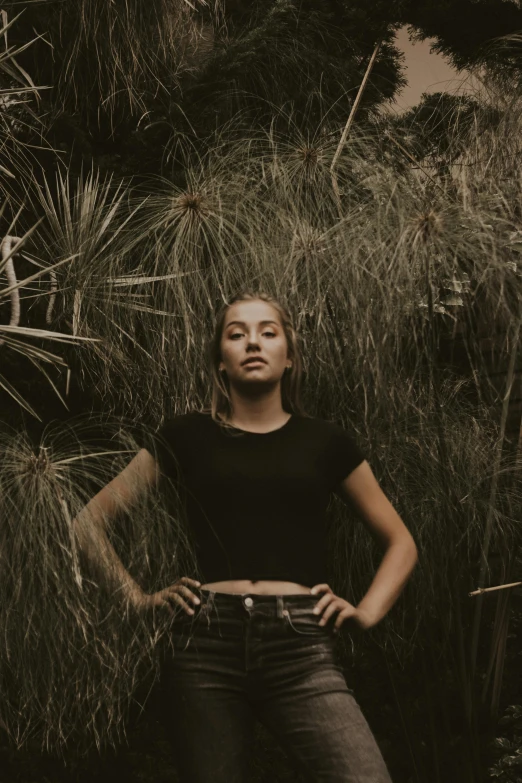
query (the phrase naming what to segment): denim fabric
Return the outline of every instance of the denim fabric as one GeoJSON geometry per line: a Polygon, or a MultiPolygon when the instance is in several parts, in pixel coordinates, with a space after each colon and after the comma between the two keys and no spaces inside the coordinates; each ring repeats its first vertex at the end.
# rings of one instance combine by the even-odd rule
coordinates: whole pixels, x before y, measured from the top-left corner
{"type": "Polygon", "coordinates": [[[320,597],[304,594],[286,596],[234,595],[195,589],[202,602],[191,617],[182,611],[172,623],[174,654],[165,662],[164,683],[169,715],[169,726],[181,783],[248,783],[248,772],[255,719],[261,721],[280,743],[297,769],[310,781],[329,783],[392,783],[376,742],[336,660],[333,627],[335,616],[324,626],[317,625],[320,618],[311,612],[320,597]]]}

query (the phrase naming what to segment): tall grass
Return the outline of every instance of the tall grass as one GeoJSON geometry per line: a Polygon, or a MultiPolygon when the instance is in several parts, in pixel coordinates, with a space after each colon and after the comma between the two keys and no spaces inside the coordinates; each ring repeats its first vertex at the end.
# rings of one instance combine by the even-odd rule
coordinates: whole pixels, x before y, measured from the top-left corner
{"type": "MultiPolygon", "coordinates": [[[[146,420],[151,426],[163,416],[208,403],[210,378],[203,360],[216,306],[242,286],[260,286],[287,300],[303,340],[306,381],[305,402],[311,414],[334,419],[353,430],[377,476],[411,530],[419,546],[420,563],[397,606],[367,638],[376,642],[397,686],[397,710],[403,714],[419,781],[444,779],[444,770],[434,763],[456,730],[465,734],[466,781],[480,780],[479,686],[472,667],[472,603],[466,594],[478,584],[487,523],[490,553],[520,543],[521,492],[519,462],[502,448],[502,435],[479,342],[486,327],[494,326],[500,348],[508,352],[519,313],[522,182],[519,153],[522,102],[496,103],[499,121],[491,128],[491,95],[467,130],[467,142],[443,171],[427,156],[415,166],[378,126],[354,132],[336,164],[342,214],[332,186],[330,169],[341,131],[324,120],[313,134],[303,134],[290,117],[284,139],[276,131],[219,145],[199,160],[187,162],[184,185],[157,179],[128,192],[90,176],[74,190],[67,178],[31,197],[34,211],[42,215],[34,240],[56,258],[73,251],[84,255],[74,270],[56,269],[61,302],[56,311],[71,320],[76,290],[82,303],[76,334],[103,338],[103,349],[88,347],[78,357],[80,377],[97,378],[96,392],[108,410],[128,417],[118,437],[133,445],[129,420],[146,420]],[[421,684],[431,722],[429,752],[421,749],[418,727],[407,722],[407,706],[401,700],[399,671],[420,663],[437,678],[436,693],[427,677],[421,684]],[[448,361],[448,350],[460,335],[461,359],[448,361]],[[452,715],[448,705],[457,693],[458,710],[452,715]]],[[[24,624],[46,638],[43,677],[6,608],[2,652],[3,679],[19,683],[23,662],[35,677],[8,701],[11,732],[22,743],[30,727],[41,740],[66,743],[69,726],[83,725],[85,742],[115,739],[142,665],[153,667],[155,638],[138,625],[130,629],[108,603],[97,604],[95,586],[82,587],[54,471],[67,457],[50,457],[44,470],[26,467],[40,464],[20,435],[5,442],[1,502],[14,511],[17,524],[3,522],[3,539],[13,565],[5,584],[22,596],[26,580],[39,612],[37,621],[29,599],[21,604],[24,624]],[[84,639],[75,701],[57,685],[78,662],[75,639],[84,639]],[[106,665],[109,689],[97,672],[106,665]],[[52,621],[53,637],[42,626],[46,617],[52,621]]],[[[330,567],[333,587],[350,600],[361,598],[379,559],[371,539],[345,508],[333,502],[330,519],[330,567]]],[[[134,568],[154,567],[155,585],[169,574],[170,556],[181,526],[167,532],[168,508],[160,512],[141,511],[122,535],[131,541],[127,562],[134,568]]],[[[117,468],[93,455],[61,492],[72,514],[89,495],[91,475],[101,485],[117,468]]],[[[487,668],[491,611],[482,616],[477,654],[479,674],[487,668]]]]}
{"type": "MultiPolygon", "coordinates": [[[[36,0],[27,6],[21,23],[31,30],[35,27],[42,31],[44,39],[32,64],[35,78],[42,78],[53,86],[52,101],[56,112],[69,111],[82,117],[84,123],[95,125],[100,122],[112,132],[131,117],[138,121],[159,101],[167,102],[180,85],[180,76],[197,68],[201,36],[201,25],[194,11],[208,6],[207,2],[179,0],[154,0],[145,4],[135,0],[129,0],[123,4],[107,3],[102,0],[80,0],[72,4],[43,0],[36,0]]],[[[5,6],[8,12],[18,13],[20,3],[8,1],[5,6]]],[[[210,5],[219,16],[220,4],[217,0],[210,5]]]]}
{"type": "MultiPolygon", "coordinates": [[[[2,696],[0,718],[12,741],[20,748],[30,740],[58,751],[73,744],[80,752],[95,743],[98,749],[125,737],[124,720],[138,688],[149,682],[150,688],[158,672],[157,649],[168,623],[169,615],[158,612],[155,618],[132,614],[119,595],[95,582],[78,551],[71,521],[90,498],[127,463],[139,445],[111,420],[88,417],[72,425],[48,425],[36,444],[23,433],[11,433],[5,425],[0,432],[0,597],[0,622],[2,641],[0,649],[0,676],[2,696]]],[[[148,591],[155,592],[194,568],[189,540],[158,494],[152,491],[132,512],[110,524],[111,540],[136,580],[148,591]]]]}

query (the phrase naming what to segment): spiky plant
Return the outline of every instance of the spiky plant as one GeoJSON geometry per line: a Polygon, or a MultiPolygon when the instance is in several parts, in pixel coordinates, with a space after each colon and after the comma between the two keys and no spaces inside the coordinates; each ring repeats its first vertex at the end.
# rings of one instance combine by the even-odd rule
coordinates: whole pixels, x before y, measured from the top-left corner
{"type": "MultiPolygon", "coordinates": [[[[90,353],[84,364],[94,388],[109,377],[131,378],[134,364],[128,350],[129,343],[140,347],[134,335],[138,328],[133,313],[142,309],[139,294],[134,298],[121,296],[122,291],[128,292],[136,279],[135,261],[131,254],[136,241],[129,226],[135,218],[141,204],[130,206],[128,188],[124,182],[113,183],[111,176],[104,178],[92,171],[77,178],[73,187],[68,175],[59,171],[53,183],[44,178],[42,187],[33,182],[28,194],[33,211],[43,216],[33,241],[40,262],[53,258],[59,261],[72,256],[79,262],[60,270],[54,284],[53,303],[46,311],[46,320],[71,331],[73,336],[90,341],[90,353]],[[122,309],[131,314],[126,329],[122,328],[122,309]]],[[[123,396],[130,391],[123,385],[123,396]]],[[[64,392],[68,391],[69,375],[64,392]]]]}
{"type": "MultiPolygon", "coordinates": [[[[28,273],[26,264],[23,274],[17,274],[21,256],[25,254],[27,242],[34,230],[34,224],[18,237],[19,219],[24,206],[17,205],[13,218],[5,228],[1,243],[0,280],[5,283],[0,290],[0,311],[3,315],[8,311],[7,323],[0,324],[0,344],[9,359],[15,356],[28,360],[47,380],[60,399],[63,398],[48,371],[49,365],[54,368],[66,365],[63,356],[51,352],[38,344],[42,339],[47,346],[49,342],[78,345],[79,341],[66,334],[62,334],[45,329],[34,329],[21,320],[22,302],[29,297],[26,288],[32,283],[39,284],[48,274],[51,279],[50,289],[43,293],[52,304],[55,285],[56,268],[74,261],[74,255],[62,258],[56,263],[54,258],[43,264],[36,262],[39,271],[34,272],[34,266],[28,273]]],[[[35,118],[34,113],[29,105],[28,97],[39,98],[39,91],[47,88],[36,87],[30,76],[20,65],[17,59],[35,40],[18,47],[8,44],[8,38],[13,32],[12,27],[19,20],[20,14],[8,22],[7,15],[3,10],[0,36],[5,43],[5,48],[0,54],[0,74],[2,81],[0,96],[2,106],[0,129],[1,149],[0,158],[5,165],[1,165],[3,201],[0,210],[0,219],[4,218],[7,204],[11,199],[15,204],[30,184],[33,173],[30,149],[19,137],[24,122],[21,116],[13,117],[12,108],[23,103],[25,114],[35,118]],[[12,186],[12,180],[19,180],[12,186]]],[[[40,418],[37,412],[19,390],[17,381],[2,373],[0,377],[0,388],[33,416],[40,418]]],[[[51,319],[46,318],[47,325],[51,319]]]]}
{"type": "MultiPolygon", "coordinates": [[[[138,686],[151,685],[158,673],[157,649],[170,620],[168,613],[154,617],[134,614],[109,581],[101,586],[80,556],[74,519],[90,498],[124,466],[140,446],[121,422],[106,417],[97,421],[91,416],[61,425],[47,426],[37,442],[31,442],[24,432],[14,433],[4,426],[0,432],[0,629],[0,678],[2,694],[0,718],[12,741],[19,747],[31,740],[61,753],[75,745],[80,751],[121,741],[125,734],[125,718],[138,686]]],[[[157,492],[150,492],[130,513],[110,522],[108,529],[112,542],[135,579],[145,591],[155,592],[193,569],[190,544],[179,520],[157,492]]]]}
{"type": "MultiPolygon", "coordinates": [[[[53,368],[67,366],[63,356],[52,352],[38,345],[40,341],[77,345],[84,341],[91,342],[90,338],[39,328],[33,328],[20,322],[20,312],[29,284],[41,280],[44,275],[51,275],[51,284],[46,293],[52,298],[56,269],[72,262],[76,256],[63,258],[55,264],[36,264],[41,268],[37,272],[17,278],[13,257],[17,254],[21,254],[26,239],[33,232],[29,231],[22,237],[6,235],[2,243],[2,260],[0,264],[0,277],[5,274],[6,284],[0,291],[0,308],[5,311],[9,308],[10,315],[8,324],[0,324],[0,345],[11,355],[18,355],[29,361],[45,377],[56,394],[64,402],[62,395],[44,365],[49,365],[53,368]],[[32,342],[37,340],[37,346],[32,342]]],[[[39,414],[17,388],[16,378],[10,378],[2,373],[0,377],[0,386],[11,398],[35,417],[40,419],[39,414]]]]}

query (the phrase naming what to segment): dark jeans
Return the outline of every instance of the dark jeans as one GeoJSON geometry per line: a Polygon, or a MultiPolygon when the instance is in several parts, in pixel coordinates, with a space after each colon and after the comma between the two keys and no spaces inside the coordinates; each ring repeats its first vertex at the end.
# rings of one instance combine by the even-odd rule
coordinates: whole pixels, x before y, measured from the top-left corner
{"type": "Polygon", "coordinates": [[[182,611],[172,624],[174,654],[165,663],[164,682],[176,762],[183,783],[246,783],[255,719],[260,720],[281,744],[295,765],[309,781],[331,783],[392,783],[376,742],[335,658],[334,615],[325,626],[318,626],[319,618],[311,612],[320,596],[301,594],[286,596],[234,595],[202,590],[196,591],[202,601],[192,617],[182,611]]]}

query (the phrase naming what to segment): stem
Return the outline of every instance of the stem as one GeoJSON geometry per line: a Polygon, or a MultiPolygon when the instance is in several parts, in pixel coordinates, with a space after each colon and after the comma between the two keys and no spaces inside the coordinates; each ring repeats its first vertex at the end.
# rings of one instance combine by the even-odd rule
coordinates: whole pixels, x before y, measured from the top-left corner
{"type": "MultiPolygon", "coordinates": [[[[79,328],[79,322],[81,303],[81,291],[77,289],[74,296],[73,311],[72,327],[72,331],[73,337],[77,335],[79,328]]],[[[71,374],[70,368],[67,369],[66,385],[66,389],[65,394],[67,398],[69,393],[71,374]]]]}
{"type": "MultiPolygon", "coordinates": [[[[490,717],[495,723],[498,716],[498,707],[504,667],[506,643],[509,626],[510,612],[510,600],[513,593],[500,593],[497,599],[497,606],[492,637],[490,658],[482,691],[482,702],[485,703],[493,671],[494,676],[490,707],[490,717]]],[[[504,555],[501,575],[503,580],[509,577],[512,573],[515,560],[515,554],[506,544],[504,555]]],[[[504,585],[495,589],[501,589],[510,585],[504,585]]]]}
{"type": "MultiPolygon", "coordinates": [[[[19,290],[16,286],[17,282],[16,274],[12,257],[14,253],[13,248],[13,243],[18,243],[21,239],[8,235],[3,238],[1,245],[1,254],[8,283],[8,288],[11,287],[10,295],[11,305],[11,313],[9,326],[18,326],[20,321],[20,295],[19,290]]],[[[4,343],[4,339],[0,339],[0,346],[4,343]]]]}
{"type": "Polygon", "coordinates": [[[504,584],[487,588],[481,588],[476,590],[468,593],[469,597],[481,594],[487,592],[495,591],[505,589],[522,585],[522,581],[514,582],[515,583],[504,584]]]}
{"type": "Polygon", "coordinates": [[[336,196],[338,205],[340,211],[340,194],[337,181],[334,171],[337,162],[345,143],[355,115],[357,111],[376,59],[384,39],[380,39],[373,52],[349,115],[339,143],[334,156],[330,169],[333,189],[336,196]]]}
{"type": "Polygon", "coordinates": [[[82,577],[79,566],[78,554],[76,537],[74,533],[74,523],[71,517],[69,509],[60,487],[57,487],[57,496],[60,504],[69,530],[71,547],[71,555],[75,580],[79,587],[82,588],[82,577]]]}
{"type": "Polygon", "coordinates": [[[52,318],[52,314],[56,297],[57,284],[56,275],[53,269],[50,272],[51,294],[49,300],[48,307],[46,313],[46,323],[50,325],[52,318]]]}

